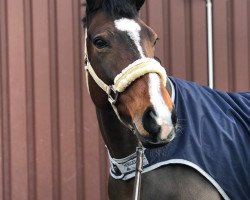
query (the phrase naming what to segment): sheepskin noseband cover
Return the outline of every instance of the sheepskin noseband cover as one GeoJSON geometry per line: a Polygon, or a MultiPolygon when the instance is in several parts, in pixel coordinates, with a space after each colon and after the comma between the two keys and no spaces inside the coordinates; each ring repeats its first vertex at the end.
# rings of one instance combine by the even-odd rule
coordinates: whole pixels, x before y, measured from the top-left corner
{"type": "Polygon", "coordinates": [[[154,59],[150,58],[143,58],[136,60],[136,61],[129,65],[119,74],[115,77],[114,82],[113,88],[117,91],[119,92],[123,92],[130,84],[138,78],[148,73],[156,73],[159,75],[163,82],[164,86],[166,86],[167,79],[167,75],[165,70],[161,65],[159,62],[154,59]]]}

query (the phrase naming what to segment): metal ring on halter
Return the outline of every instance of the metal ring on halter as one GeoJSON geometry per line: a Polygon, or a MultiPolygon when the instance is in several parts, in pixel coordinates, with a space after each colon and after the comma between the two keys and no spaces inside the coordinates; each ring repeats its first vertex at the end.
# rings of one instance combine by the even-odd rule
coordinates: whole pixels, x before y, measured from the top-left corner
{"type": "Polygon", "coordinates": [[[111,84],[108,88],[107,94],[108,92],[108,98],[109,102],[113,105],[117,102],[118,96],[118,92],[114,89],[112,85],[111,84]]]}

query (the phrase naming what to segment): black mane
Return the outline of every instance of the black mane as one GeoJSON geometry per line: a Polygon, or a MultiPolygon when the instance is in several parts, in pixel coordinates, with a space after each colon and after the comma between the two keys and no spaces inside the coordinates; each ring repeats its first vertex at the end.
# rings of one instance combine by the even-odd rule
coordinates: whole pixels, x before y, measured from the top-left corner
{"type": "Polygon", "coordinates": [[[99,10],[103,10],[107,15],[116,19],[123,18],[121,17],[132,19],[138,16],[138,12],[135,5],[136,4],[130,3],[134,1],[124,0],[103,0],[101,4],[100,2],[100,5],[96,5],[89,7],[91,6],[86,5],[86,14],[83,20],[85,28],[87,24],[88,15],[89,16],[99,10]]]}

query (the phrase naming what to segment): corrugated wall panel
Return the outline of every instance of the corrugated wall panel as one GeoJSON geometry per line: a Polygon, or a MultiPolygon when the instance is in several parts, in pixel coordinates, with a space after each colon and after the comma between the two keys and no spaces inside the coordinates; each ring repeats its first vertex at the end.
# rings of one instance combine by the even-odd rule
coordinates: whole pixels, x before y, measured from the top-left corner
{"type": "Polygon", "coordinates": [[[228,90],[233,88],[229,85],[231,83],[232,77],[229,76],[233,72],[229,69],[232,68],[232,51],[228,50],[231,49],[232,34],[231,26],[231,22],[229,23],[227,22],[230,18],[231,20],[230,13],[229,1],[214,1],[213,8],[213,15],[215,20],[213,20],[214,36],[214,55],[215,63],[214,61],[215,66],[216,66],[214,71],[215,77],[215,85],[220,87],[223,89],[228,90]],[[222,77],[224,78],[219,78],[222,77]]]}
{"type": "Polygon", "coordinates": [[[81,74],[83,61],[82,52],[83,47],[82,43],[83,39],[82,38],[82,29],[81,22],[79,22],[79,15],[81,17],[83,12],[79,7],[81,2],[77,1],[73,1],[73,7],[72,11],[73,13],[72,17],[73,23],[73,52],[74,60],[73,58],[74,64],[74,87],[75,93],[74,98],[75,116],[76,128],[75,126],[76,154],[77,161],[76,164],[76,180],[77,178],[76,186],[77,192],[76,190],[77,199],[84,199],[84,184],[85,182],[83,174],[83,168],[84,170],[83,163],[84,165],[83,158],[83,134],[84,130],[83,129],[84,125],[83,114],[83,97],[82,72],[81,74]],[[79,72],[80,69],[80,74],[79,72]]]}
{"type": "Polygon", "coordinates": [[[235,44],[234,47],[235,62],[234,63],[234,73],[235,85],[234,89],[238,91],[241,90],[248,88],[247,85],[249,86],[249,71],[248,54],[249,49],[248,48],[248,39],[247,14],[247,10],[248,6],[247,5],[248,1],[246,0],[242,0],[240,1],[233,1],[233,8],[234,16],[233,20],[234,28],[234,37],[233,39],[235,44]]]}
{"type": "MultiPolygon", "coordinates": [[[[206,1],[200,0],[157,0],[159,1],[148,0],[143,12],[142,16],[147,22],[159,35],[160,39],[156,53],[162,59],[163,63],[167,68],[170,75],[198,82],[206,86],[208,81],[207,62],[207,46],[206,7],[206,1]],[[163,19],[159,19],[162,15],[163,19]]],[[[214,0],[213,3],[214,62],[215,88],[222,89],[229,91],[242,91],[249,90],[250,86],[249,76],[250,76],[249,58],[250,38],[250,2],[245,0],[235,1],[231,0],[227,1],[214,0]]]]}
{"type": "Polygon", "coordinates": [[[23,200],[76,199],[104,199],[107,195],[107,165],[105,147],[101,140],[96,120],[95,110],[85,86],[85,82],[82,65],[83,61],[83,39],[81,19],[84,10],[81,6],[82,1],[43,1],[19,0],[11,1],[1,0],[0,42],[1,52],[0,60],[1,66],[1,90],[0,94],[1,134],[1,155],[0,170],[1,174],[0,193],[0,199],[8,200],[13,199],[23,200]]]}
{"type": "Polygon", "coordinates": [[[205,1],[197,0],[188,1],[180,0],[177,1],[173,0],[157,0],[159,1],[148,0],[146,6],[147,8],[142,11],[147,13],[142,15],[151,27],[158,33],[160,40],[158,43],[156,53],[160,58],[165,66],[167,67],[169,74],[178,77],[199,82],[206,85],[208,80],[207,75],[207,56],[206,33],[206,10],[205,1]]]}
{"type": "Polygon", "coordinates": [[[1,14],[0,21],[0,67],[1,65],[0,72],[0,103],[1,127],[0,132],[1,136],[1,151],[0,149],[1,157],[0,169],[1,175],[1,180],[0,184],[1,188],[0,199],[10,199],[10,184],[11,186],[10,179],[10,138],[9,133],[10,129],[9,102],[9,92],[8,87],[9,83],[9,78],[8,73],[9,75],[8,65],[9,67],[8,58],[8,49],[7,38],[8,34],[7,23],[7,6],[6,1],[0,1],[0,12],[1,14]]]}
{"type": "MultiPolygon", "coordinates": [[[[7,200],[62,200],[87,199],[100,200],[107,199],[108,165],[106,151],[99,132],[94,108],[85,85],[85,78],[82,66],[83,60],[83,46],[84,37],[81,22],[81,18],[84,14],[83,0],[73,1],[61,0],[47,1],[39,0],[35,1],[29,0],[0,0],[0,137],[0,199],[7,200]]],[[[156,53],[167,68],[170,75],[198,82],[206,86],[207,82],[206,6],[204,0],[147,0],[141,12],[142,18],[158,33],[160,40],[157,45],[156,53]]],[[[215,83],[216,88],[232,91],[239,90],[250,90],[250,3],[246,0],[214,0],[213,10],[215,83]]]]}
{"type": "Polygon", "coordinates": [[[11,194],[10,194],[13,199],[22,199],[20,200],[28,199],[28,159],[27,152],[28,148],[27,141],[27,116],[26,91],[26,81],[25,76],[26,72],[25,51],[25,37],[24,10],[24,6],[23,1],[7,1],[7,12],[8,34],[8,38],[7,40],[9,49],[8,50],[8,57],[9,63],[8,67],[9,73],[9,100],[10,122],[10,130],[8,134],[10,135],[10,158],[11,188],[11,194]]]}
{"type": "Polygon", "coordinates": [[[76,167],[76,154],[74,146],[76,142],[75,133],[75,128],[77,125],[75,122],[74,94],[77,91],[74,91],[74,71],[76,66],[74,65],[73,46],[73,22],[72,18],[73,16],[72,1],[62,0],[57,2],[57,7],[56,11],[57,15],[57,57],[58,61],[57,65],[58,79],[58,97],[59,103],[58,107],[59,111],[59,144],[60,170],[60,199],[76,199],[76,182],[77,174],[75,173],[76,167]]]}
{"type": "Polygon", "coordinates": [[[215,60],[214,59],[215,67],[215,83],[216,87],[226,90],[233,91],[240,91],[249,90],[250,86],[250,64],[249,59],[250,45],[250,10],[249,1],[245,0],[236,1],[230,0],[231,1],[226,1],[215,0],[213,5],[214,15],[214,46],[215,54],[214,52],[215,60]]]}
{"type": "Polygon", "coordinates": [[[52,178],[52,155],[51,151],[52,143],[52,137],[51,135],[52,131],[51,116],[51,95],[50,72],[50,63],[49,28],[48,1],[33,1],[32,5],[33,33],[33,51],[34,81],[35,91],[34,95],[35,117],[35,128],[36,134],[35,138],[36,150],[36,195],[37,199],[45,199],[52,200],[53,189],[52,178]]]}

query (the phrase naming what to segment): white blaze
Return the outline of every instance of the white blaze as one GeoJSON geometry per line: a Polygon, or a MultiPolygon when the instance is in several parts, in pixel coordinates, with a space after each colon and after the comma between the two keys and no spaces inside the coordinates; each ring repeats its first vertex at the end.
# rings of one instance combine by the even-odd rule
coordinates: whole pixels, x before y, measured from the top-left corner
{"type": "MultiPolygon", "coordinates": [[[[166,139],[169,133],[172,131],[173,127],[171,117],[171,113],[164,100],[160,89],[160,80],[159,76],[155,73],[150,73],[149,76],[149,89],[150,101],[154,108],[157,116],[155,119],[157,123],[161,126],[161,139],[166,139]]],[[[139,24],[133,20],[125,18],[120,18],[122,19],[116,20],[114,22],[115,26],[118,30],[126,32],[136,46],[140,54],[141,58],[145,58],[145,57],[140,41],[141,43],[140,34],[141,28],[139,24]]]]}
{"type": "Polygon", "coordinates": [[[162,129],[161,135],[161,139],[166,139],[169,133],[172,131],[173,127],[171,117],[171,113],[164,100],[160,89],[160,77],[155,73],[150,73],[149,76],[149,89],[150,101],[152,104],[157,116],[155,119],[159,126],[160,125],[162,129]]]}
{"type": "Polygon", "coordinates": [[[136,22],[134,20],[125,18],[122,18],[118,20],[114,20],[115,26],[118,30],[127,32],[128,36],[133,40],[140,54],[141,58],[145,57],[143,50],[140,43],[140,33],[141,29],[140,25],[136,22]]]}

